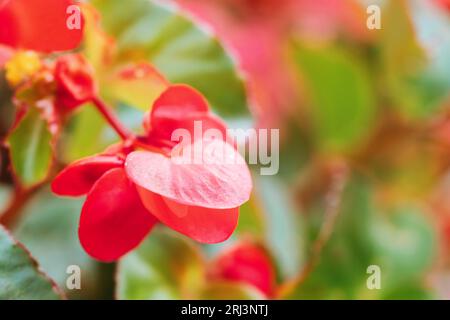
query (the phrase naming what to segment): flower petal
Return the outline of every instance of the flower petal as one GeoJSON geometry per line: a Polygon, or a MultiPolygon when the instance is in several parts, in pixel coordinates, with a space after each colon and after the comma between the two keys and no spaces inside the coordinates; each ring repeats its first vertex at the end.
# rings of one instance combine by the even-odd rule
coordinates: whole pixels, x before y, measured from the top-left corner
{"type": "Polygon", "coordinates": [[[86,194],[90,191],[95,182],[106,172],[114,168],[118,168],[123,166],[124,161],[118,157],[113,155],[95,155],[97,156],[88,157],[77,161],[68,166],[58,174],[58,175],[53,181],[51,185],[52,191],[58,195],[73,196],[78,196],[86,194]]]}
{"type": "MultiPolygon", "coordinates": [[[[152,192],[163,196],[178,203],[206,208],[223,209],[236,208],[248,200],[252,187],[251,176],[245,161],[237,151],[230,145],[218,139],[212,140],[198,140],[193,144],[179,147],[180,155],[175,155],[170,158],[162,154],[145,151],[138,151],[130,153],[126,160],[125,166],[128,177],[137,185],[152,192]]],[[[174,147],[173,151],[178,149],[174,147]]]]}
{"type": "Polygon", "coordinates": [[[0,11],[0,43],[5,44],[18,49],[27,49],[44,52],[71,50],[77,47],[82,38],[84,22],[79,7],[75,6],[75,2],[71,0],[10,0],[1,2],[0,11]]]}
{"type": "Polygon", "coordinates": [[[228,280],[246,283],[253,285],[270,297],[273,293],[275,288],[275,270],[270,258],[265,250],[259,246],[250,242],[241,242],[227,250],[223,251],[213,262],[210,267],[209,274],[212,280],[228,280]]]}
{"type": "Polygon", "coordinates": [[[111,170],[106,173],[97,181],[88,195],[80,216],[79,235],[80,241],[84,249],[93,257],[102,261],[108,262],[116,260],[137,246],[150,231],[157,221],[143,206],[137,193],[134,184],[127,179],[125,172],[122,168],[116,168],[111,170]]]}
{"type": "Polygon", "coordinates": [[[192,135],[194,132],[194,121],[201,121],[203,127],[200,133],[203,134],[203,131],[211,128],[215,128],[221,131],[225,141],[226,126],[221,120],[209,112],[208,104],[205,98],[196,90],[186,85],[172,85],[160,95],[160,97],[156,100],[150,113],[146,115],[144,122],[144,126],[149,133],[152,139],[158,139],[171,140],[171,136],[174,130],[179,129],[187,129],[192,135]]]}
{"type": "Polygon", "coordinates": [[[0,44],[0,68],[1,70],[6,63],[13,55],[13,51],[10,47],[6,46],[0,44]]]}
{"type": "Polygon", "coordinates": [[[143,203],[146,208],[163,223],[173,229],[199,242],[209,244],[222,242],[229,238],[237,226],[239,212],[239,208],[221,209],[212,209],[193,206],[187,206],[172,201],[138,186],[137,189],[143,203]]]}
{"type": "Polygon", "coordinates": [[[73,109],[94,98],[97,93],[97,89],[93,74],[94,73],[92,68],[83,56],[79,54],[70,54],[59,57],[56,61],[54,74],[57,86],[56,99],[56,105],[60,111],[64,110],[68,111],[73,109]]]}

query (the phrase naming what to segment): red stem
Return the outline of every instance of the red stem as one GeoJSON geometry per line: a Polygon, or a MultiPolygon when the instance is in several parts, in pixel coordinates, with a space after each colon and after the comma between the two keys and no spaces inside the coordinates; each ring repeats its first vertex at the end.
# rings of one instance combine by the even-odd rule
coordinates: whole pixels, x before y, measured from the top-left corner
{"type": "Polygon", "coordinates": [[[105,118],[112,127],[123,140],[127,140],[132,139],[134,135],[124,126],[122,124],[111,110],[99,97],[94,97],[92,101],[98,110],[105,118]]]}

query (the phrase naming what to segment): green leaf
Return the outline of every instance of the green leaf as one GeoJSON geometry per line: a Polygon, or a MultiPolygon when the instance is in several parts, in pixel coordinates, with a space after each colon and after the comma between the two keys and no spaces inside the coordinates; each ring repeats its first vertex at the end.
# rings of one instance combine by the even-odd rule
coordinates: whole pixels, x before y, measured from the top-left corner
{"type": "Polygon", "coordinates": [[[172,82],[189,84],[196,88],[204,94],[218,113],[224,116],[235,116],[244,115],[248,113],[244,86],[236,70],[234,62],[217,40],[189,19],[181,14],[176,8],[166,6],[147,0],[128,0],[126,6],[127,10],[123,10],[123,0],[92,0],[93,5],[100,11],[103,26],[108,34],[112,35],[117,41],[118,58],[123,62],[133,61],[138,62],[146,61],[156,66],[158,70],[172,82]]]}
{"type": "MultiPolygon", "coordinates": [[[[424,277],[436,253],[436,241],[432,227],[425,217],[424,212],[417,207],[410,205],[406,206],[401,204],[396,205],[390,210],[379,206],[375,200],[375,189],[367,179],[354,175],[350,180],[346,188],[341,201],[341,207],[331,237],[327,242],[320,254],[320,260],[314,269],[289,298],[300,299],[362,299],[399,298],[404,299],[429,295],[423,285],[424,277]],[[367,281],[370,275],[366,269],[371,265],[379,266],[381,273],[381,289],[369,290],[367,286],[367,281]],[[411,288],[414,292],[409,293],[403,288],[411,288]]],[[[314,234],[313,239],[317,236],[317,230],[323,222],[321,216],[317,221],[318,211],[323,212],[323,208],[319,205],[312,205],[308,214],[311,218],[310,227],[314,234]]]]}
{"type": "Polygon", "coordinates": [[[154,229],[145,241],[136,249],[123,258],[119,263],[117,279],[118,283],[117,294],[119,299],[193,299],[204,282],[204,270],[203,261],[199,253],[192,244],[180,236],[160,227],[154,229]]]}
{"type": "Polygon", "coordinates": [[[292,195],[289,191],[288,186],[275,176],[263,176],[253,175],[254,183],[254,195],[255,207],[262,211],[257,215],[262,215],[264,223],[263,235],[271,254],[274,258],[283,277],[289,277],[295,275],[301,267],[304,262],[305,247],[302,215],[295,207],[293,202],[292,195]]]}
{"type": "Polygon", "coordinates": [[[103,151],[108,144],[105,140],[105,131],[107,127],[105,120],[95,108],[92,104],[86,104],[72,117],[70,125],[66,135],[63,138],[62,146],[64,150],[63,154],[65,162],[71,162],[90,155],[103,151]]]}
{"type": "Polygon", "coordinates": [[[434,234],[434,229],[426,218],[424,212],[417,206],[410,204],[406,205],[398,205],[391,209],[387,217],[379,215],[379,221],[373,225],[373,234],[375,242],[375,248],[377,255],[377,260],[383,273],[383,283],[386,290],[395,289],[412,282],[411,279],[419,279],[425,270],[431,266],[436,250],[436,238],[434,234]]]}
{"type": "Polygon", "coordinates": [[[60,291],[52,281],[40,271],[37,263],[24,248],[16,241],[12,237],[1,225],[0,228],[0,300],[25,299],[61,299],[60,291]]]}
{"type": "Polygon", "coordinates": [[[10,149],[13,170],[20,183],[25,187],[30,187],[44,181],[48,174],[52,163],[52,135],[49,131],[47,121],[41,117],[40,112],[35,108],[31,107],[25,116],[8,138],[8,142],[10,149]]]}
{"type": "Polygon", "coordinates": [[[44,188],[29,201],[24,208],[20,220],[12,231],[15,238],[25,245],[49,276],[62,288],[66,288],[66,293],[70,299],[111,298],[112,294],[108,291],[112,284],[113,275],[108,281],[107,269],[89,257],[82,248],[78,239],[78,221],[84,199],[74,199],[62,198],[52,194],[48,188],[44,188]],[[81,272],[81,289],[71,290],[67,289],[66,282],[69,276],[66,269],[72,265],[80,266],[81,272]]]}
{"type": "Polygon", "coordinates": [[[375,99],[369,74],[367,68],[357,57],[345,51],[332,47],[320,47],[314,48],[303,44],[295,45],[295,58],[301,74],[305,81],[312,103],[310,112],[312,116],[313,124],[320,147],[326,151],[337,152],[348,151],[362,143],[370,133],[375,120],[375,99]]]}
{"type": "Polygon", "coordinates": [[[133,106],[143,111],[147,111],[151,109],[152,104],[168,86],[167,80],[166,80],[155,70],[147,64],[128,65],[117,67],[106,75],[104,77],[103,84],[105,95],[112,97],[128,105],[133,106]]]}
{"type": "Polygon", "coordinates": [[[450,25],[447,18],[436,13],[428,2],[418,2],[414,3],[401,0],[387,2],[383,12],[383,27],[380,40],[381,74],[384,88],[387,92],[393,106],[409,118],[418,119],[432,115],[441,105],[443,101],[449,94],[450,86],[448,50],[450,43],[448,30],[450,25]]]}

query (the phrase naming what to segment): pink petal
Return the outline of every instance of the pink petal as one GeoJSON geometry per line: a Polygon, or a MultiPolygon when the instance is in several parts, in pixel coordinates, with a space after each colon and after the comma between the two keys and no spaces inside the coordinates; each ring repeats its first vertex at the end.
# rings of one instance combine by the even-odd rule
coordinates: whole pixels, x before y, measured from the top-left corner
{"type": "Polygon", "coordinates": [[[81,214],[79,229],[79,236],[81,244],[88,254],[97,259],[106,262],[115,261],[138,245],[150,231],[157,221],[143,206],[133,183],[129,181],[122,167],[111,170],[106,173],[97,181],[88,195],[81,214]]]}
{"type": "Polygon", "coordinates": [[[252,187],[252,183],[250,173],[244,160],[238,152],[230,145],[220,140],[199,140],[192,144],[173,149],[181,152],[181,156],[166,157],[162,154],[145,151],[137,151],[128,155],[125,166],[128,177],[139,186],[152,192],[179,203],[194,206],[217,209],[225,209],[236,208],[248,200],[252,187]],[[191,157],[194,152],[200,159],[191,157]],[[190,161],[190,163],[183,163],[183,161],[190,161]]]}

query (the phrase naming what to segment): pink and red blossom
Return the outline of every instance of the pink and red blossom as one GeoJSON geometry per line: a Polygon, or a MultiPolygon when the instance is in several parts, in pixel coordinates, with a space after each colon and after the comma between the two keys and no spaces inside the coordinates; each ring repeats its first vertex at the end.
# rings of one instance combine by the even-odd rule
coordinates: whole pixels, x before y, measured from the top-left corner
{"type": "Polygon", "coordinates": [[[202,95],[195,90],[185,85],[172,85],[155,102],[151,111],[144,121],[145,135],[124,143],[122,148],[115,146],[102,154],[80,160],[70,165],[55,178],[52,184],[52,190],[59,195],[77,196],[88,194],[81,214],[79,232],[80,241],[87,252],[94,257],[103,261],[114,261],[138,245],[143,238],[150,232],[154,224],[158,221],[177,231],[202,243],[216,243],[226,240],[232,233],[237,225],[239,206],[248,200],[252,186],[250,174],[245,162],[233,147],[222,140],[207,140],[194,141],[182,148],[193,148],[200,143],[204,145],[201,163],[176,163],[169,155],[170,148],[176,146],[171,139],[172,131],[181,128],[190,131],[193,136],[194,121],[206,122],[206,128],[216,128],[222,132],[226,129],[225,125],[210,112],[206,101],[202,95]],[[224,160],[232,156],[237,160],[230,164],[224,160]],[[217,154],[211,150],[221,150],[217,154]]]}

